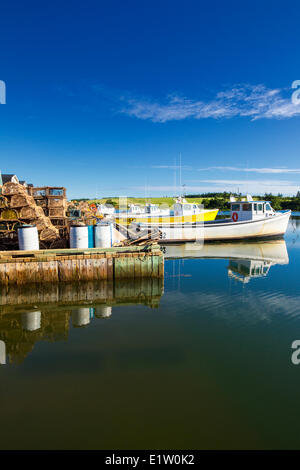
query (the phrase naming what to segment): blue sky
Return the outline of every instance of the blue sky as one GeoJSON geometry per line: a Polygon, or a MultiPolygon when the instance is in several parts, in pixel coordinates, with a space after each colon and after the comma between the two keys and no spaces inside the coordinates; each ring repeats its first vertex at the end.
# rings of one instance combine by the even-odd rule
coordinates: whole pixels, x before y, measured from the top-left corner
{"type": "Polygon", "coordinates": [[[182,162],[181,182],[188,192],[229,191],[294,194],[300,187],[300,105],[292,102],[292,83],[300,78],[300,2],[252,1],[239,2],[174,0],[104,1],[25,2],[4,0],[1,4],[0,31],[0,79],[6,83],[6,104],[0,104],[0,167],[3,173],[14,173],[35,185],[63,185],[67,187],[69,197],[98,197],[114,195],[158,196],[179,194],[179,154],[182,162]]]}

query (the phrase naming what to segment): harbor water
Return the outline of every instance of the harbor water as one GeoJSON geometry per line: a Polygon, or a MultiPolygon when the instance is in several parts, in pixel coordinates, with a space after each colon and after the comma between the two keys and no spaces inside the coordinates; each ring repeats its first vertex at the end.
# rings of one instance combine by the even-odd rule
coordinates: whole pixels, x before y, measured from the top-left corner
{"type": "Polygon", "coordinates": [[[221,244],[199,247],[185,246],[165,247],[165,280],[124,281],[114,286],[104,283],[89,284],[74,288],[70,286],[40,287],[35,291],[2,291],[0,299],[0,344],[1,416],[0,449],[273,449],[300,448],[300,400],[300,358],[297,354],[297,339],[300,346],[300,218],[292,217],[284,242],[221,244]]]}

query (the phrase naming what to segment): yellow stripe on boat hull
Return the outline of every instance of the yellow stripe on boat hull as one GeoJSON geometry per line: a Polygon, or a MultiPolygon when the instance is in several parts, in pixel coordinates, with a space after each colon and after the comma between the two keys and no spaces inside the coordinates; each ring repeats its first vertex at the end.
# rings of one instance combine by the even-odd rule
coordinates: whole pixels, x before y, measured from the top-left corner
{"type": "Polygon", "coordinates": [[[215,220],[219,210],[218,209],[214,210],[208,210],[205,212],[199,214],[180,216],[147,216],[117,217],[115,222],[121,225],[129,225],[133,222],[137,223],[154,224],[159,224],[157,225],[166,224],[174,224],[189,223],[198,222],[211,221],[215,220]]]}

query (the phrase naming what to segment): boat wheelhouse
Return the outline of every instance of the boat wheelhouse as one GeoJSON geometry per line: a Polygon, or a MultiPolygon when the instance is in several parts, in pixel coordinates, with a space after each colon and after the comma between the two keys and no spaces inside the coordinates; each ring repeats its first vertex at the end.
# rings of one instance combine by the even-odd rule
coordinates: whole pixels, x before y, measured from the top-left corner
{"type": "MultiPolygon", "coordinates": [[[[204,209],[199,205],[195,203],[190,203],[185,200],[186,199],[178,199],[174,205],[174,216],[188,216],[195,215],[203,213],[203,211],[209,211],[204,209]]],[[[217,209],[213,209],[214,212],[217,209]]]]}
{"type": "Polygon", "coordinates": [[[170,215],[170,210],[169,208],[165,209],[166,208],[160,208],[157,204],[147,203],[145,207],[145,214],[148,216],[156,216],[163,215],[167,216],[170,215]]]}
{"type": "Polygon", "coordinates": [[[97,208],[98,213],[104,216],[110,215],[114,215],[115,213],[115,208],[111,205],[99,204],[98,203],[97,208]]]}
{"type": "Polygon", "coordinates": [[[144,207],[138,204],[130,204],[129,206],[128,213],[133,214],[144,214],[145,212],[144,207]]]}
{"type": "Polygon", "coordinates": [[[246,201],[237,201],[231,202],[231,217],[232,221],[236,222],[240,221],[257,220],[264,219],[262,218],[276,216],[276,213],[272,207],[270,201],[258,201],[248,200],[246,201]]]}

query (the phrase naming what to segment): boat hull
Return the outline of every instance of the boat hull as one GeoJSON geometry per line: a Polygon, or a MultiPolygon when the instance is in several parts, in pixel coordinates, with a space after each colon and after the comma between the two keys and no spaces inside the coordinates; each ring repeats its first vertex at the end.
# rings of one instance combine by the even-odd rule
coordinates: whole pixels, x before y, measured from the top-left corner
{"type": "Polygon", "coordinates": [[[163,215],[155,216],[148,216],[136,214],[125,214],[123,217],[119,216],[115,218],[116,223],[122,225],[129,225],[132,223],[139,223],[153,226],[164,225],[179,225],[189,223],[206,222],[215,220],[218,213],[218,209],[214,209],[210,210],[208,209],[198,214],[178,216],[163,215]]]}
{"type": "Polygon", "coordinates": [[[143,224],[143,229],[147,228],[150,230],[158,227],[161,233],[160,243],[196,242],[197,240],[200,243],[204,241],[228,241],[250,239],[260,239],[280,237],[284,235],[287,229],[291,211],[283,213],[278,213],[274,216],[257,220],[234,222],[230,219],[227,219],[204,223],[158,224],[143,224]]]}

